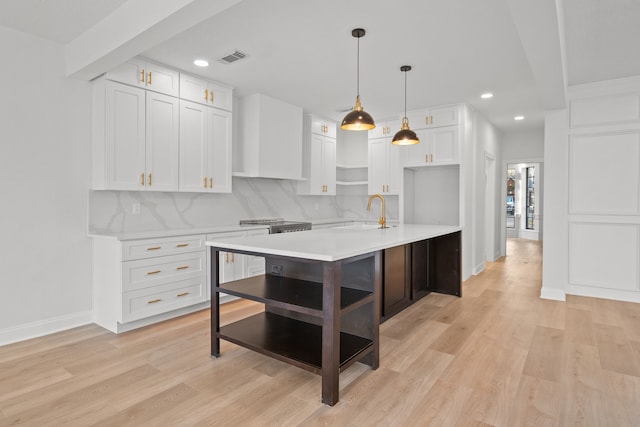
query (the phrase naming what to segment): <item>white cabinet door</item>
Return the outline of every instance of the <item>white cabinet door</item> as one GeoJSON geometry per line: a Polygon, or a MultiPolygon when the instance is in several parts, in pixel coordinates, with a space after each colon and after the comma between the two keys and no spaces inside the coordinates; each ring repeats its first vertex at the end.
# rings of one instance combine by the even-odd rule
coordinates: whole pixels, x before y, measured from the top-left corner
{"type": "Polygon", "coordinates": [[[215,192],[223,192],[230,193],[232,189],[231,175],[232,163],[231,157],[232,125],[231,112],[208,107],[208,119],[209,137],[206,152],[208,163],[209,176],[211,177],[210,186],[210,191],[215,192]]]}
{"type": "Polygon", "coordinates": [[[209,107],[187,101],[180,100],[180,130],[179,191],[202,192],[209,188],[208,174],[206,158],[207,158],[207,111],[209,107]]]}
{"type": "Polygon", "coordinates": [[[180,191],[207,192],[231,192],[231,113],[195,103],[182,100],[180,104],[180,191]]]}
{"type": "Polygon", "coordinates": [[[412,167],[429,165],[430,145],[428,137],[428,131],[425,129],[414,130],[420,140],[420,144],[406,146],[402,147],[402,161],[404,166],[412,167]]]}
{"type": "Polygon", "coordinates": [[[458,148],[458,126],[447,126],[449,127],[444,127],[432,129],[429,132],[430,145],[431,149],[430,163],[434,165],[441,164],[455,164],[459,163],[458,148]]]}
{"type": "Polygon", "coordinates": [[[179,106],[177,98],[154,92],[146,91],[146,144],[145,148],[146,158],[146,189],[158,191],[178,191],[178,185],[179,123],[179,106]]]}
{"type": "Polygon", "coordinates": [[[322,174],[325,187],[325,194],[332,195],[336,195],[336,139],[329,137],[325,137],[323,140],[322,166],[323,170],[322,174]]]}
{"type": "Polygon", "coordinates": [[[369,194],[380,194],[385,192],[387,183],[387,173],[388,168],[387,161],[387,144],[390,144],[390,138],[377,138],[369,141],[368,168],[368,190],[369,194]]]}
{"type": "Polygon", "coordinates": [[[179,88],[179,72],[152,62],[146,61],[140,58],[132,58],[106,74],[107,79],[151,90],[172,96],[177,97],[179,88]]]}
{"type": "Polygon", "coordinates": [[[405,147],[396,146],[391,144],[391,136],[384,138],[377,138],[369,141],[369,157],[368,172],[369,194],[375,194],[392,195],[399,194],[401,181],[400,176],[401,171],[400,164],[400,149],[405,147]]]}
{"type": "Polygon", "coordinates": [[[180,98],[194,102],[211,106],[229,111],[232,110],[233,97],[232,88],[221,84],[212,82],[201,78],[182,73],[180,74],[180,98]]]}
{"type": "Polygon", "coordinates": [[[105,97],[105,170],[106,188],[117,190],[140,190],[145,188],[146,179],[145,164],[145,90],[113,82],[107,81],[105,97]]]}
{"type": "Polygon", "coordinates": [[[429,110],[429,126],[432,127],[449,126],[458,124],[459,106],[454,106],[452,107],[446,107],[429,110]]]}
{"type": "Polygon", "coordinates": [[[322,162],[324,147],[324,138],[320,135],[312,134],[309,148],[310,153],[308,177],[309,183],[308,181],[309,189],[308,194],[313,195],[319,195],[324,194],[324,179],[323,181],[324,168],[322,162]]]}

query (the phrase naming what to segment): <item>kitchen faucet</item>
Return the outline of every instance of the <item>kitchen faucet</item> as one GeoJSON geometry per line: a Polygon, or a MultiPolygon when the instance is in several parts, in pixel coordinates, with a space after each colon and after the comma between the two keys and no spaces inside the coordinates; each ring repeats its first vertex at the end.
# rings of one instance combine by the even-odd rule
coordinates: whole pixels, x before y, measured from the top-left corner
{"type": "Polygon", "coordinates": [[[383,196],[379,194],[374,194],[369,197],[368,201],[367,210],[370,211],[371,209],[371,203],[374,198],[378,198],[380,199],[382,204],[381,211],[381,216],[379,220],[380,228],[387,228],[386,224],[385,209],[385,200],[383,196]]]}

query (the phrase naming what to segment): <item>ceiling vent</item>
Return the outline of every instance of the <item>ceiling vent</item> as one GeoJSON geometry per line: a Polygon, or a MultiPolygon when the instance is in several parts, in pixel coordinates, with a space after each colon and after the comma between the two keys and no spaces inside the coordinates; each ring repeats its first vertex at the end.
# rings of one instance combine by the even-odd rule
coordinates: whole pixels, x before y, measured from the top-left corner
{"type": "Polygon", "coordinates": [[[218,61],[225,64],[230,64],[242,59],[246,57],[246,54],[243,53],[237,50],[235,50],[230,53],[220,58],[218,61]]]}

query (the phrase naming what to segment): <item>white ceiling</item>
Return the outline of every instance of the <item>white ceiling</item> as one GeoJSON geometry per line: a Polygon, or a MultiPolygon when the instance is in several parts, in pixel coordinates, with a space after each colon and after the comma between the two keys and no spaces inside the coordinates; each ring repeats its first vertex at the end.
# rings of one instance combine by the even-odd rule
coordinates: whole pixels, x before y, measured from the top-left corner
{"type": "MultiPolygon", "coordinates": [[[[167,41],[140,53],[158,61],[233,85],[239,94],[261,92],[301,106],[307,111],[339,119],[343,114],[335,111],[353,106],[356,92],[356,41],[350,34],[354,27],[364,27],[368,33],[361,41],[361,93],[363,105],[377,120],[395,116],[403,109],[403,76],[398,67],[405,64],[414,66],[408,76],[408,109],[465,101],[472,105],[503,131],[543,126],[542,103],[538,89],[505,0],[325,0],[318,2],[299,0],[243,0],[238,4],[167,41]],[[219,64],[216,59],[233,49],[239,49],[248,55],[247,59],[231,65],[219,64]],[[207,58],[212,65],[207,69],[197,69],[191,62],[197,57],[207,58]],[[494,99],[483,101],[478,96],[485,91],[494,92],[494,99]],[[522,122],[513,122],[513,116],[521,114],[527,118],[522,122]]],[[[640,38],[640,0],[563,0],[568,82],[574,84],[640,74],[640,55],[635,55],[635,41],[640,38]]],[[[63,44],[68,44],[128,0],[3,0],[0,4],[0,24],[63,44]]]]}

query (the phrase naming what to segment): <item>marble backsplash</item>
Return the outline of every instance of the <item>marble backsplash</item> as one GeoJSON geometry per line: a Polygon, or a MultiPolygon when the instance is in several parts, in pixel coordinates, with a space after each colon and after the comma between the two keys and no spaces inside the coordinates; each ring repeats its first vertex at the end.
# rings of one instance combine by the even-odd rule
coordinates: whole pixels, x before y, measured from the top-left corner
{"type": "MultiPolygon", "coordinates": [[[[288,220],[317,220],[339,218],[376,221],[380,214],[380,206],[377,202],[370,212],[366,210],[368,197],[365,187],[339,187],[336,196],[300,196],[296,194],[297,185],[296,181],[255,178],[239,178],[233,177],[232,194],[192,193],[140,191],[89,191],[88,218],[89,232],[98,234],[105,233],[120,233],[212,227],[218,226],[237,225],[240,219],[283,217],[288,220]],[[135,204],[140,204],[140,213],[133,214],[135,204]]],[[[391,221],[398,220],[399,214],[398,196],[386,196],[387,219],[391,221]]]]}

